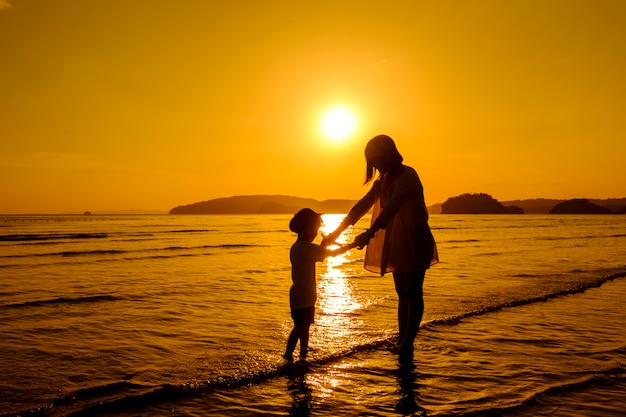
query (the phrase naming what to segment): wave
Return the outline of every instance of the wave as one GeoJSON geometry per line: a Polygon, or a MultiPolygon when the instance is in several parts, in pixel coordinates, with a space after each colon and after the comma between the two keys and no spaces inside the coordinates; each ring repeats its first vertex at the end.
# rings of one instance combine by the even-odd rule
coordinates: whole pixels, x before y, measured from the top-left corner
{"type": "Polygon", "coordinates": [[[626,234],[621,234],[607,235],[599,234],[597,235],[573,236],[565,236],[567,237],[559,236],[532,237],[534,239],[538,240],[551,241],[573,240],[592,239],[617,238],[621,238],[626,237],[626,234]]]}
{"type": "MultiPolygon", "coordinates": [[[[452,226],[442,226],[435,224],[429,224],[431,230],[462,230],[474,228],[471,226],[466,225],[452,226]]],[[[514,224],[510,223],[506,225],[506,229],[521,229],[528,228],[528,224],[514,224]]],[[[554,226],[550,224],[533,224],[532,227],[535,228],[551,228],[554,226]]],[[[450,224],[454,222],[458,223],[462,223],[466,221],[465,219],[449,219],[450,224]]],[[[485,218],[484,221],[490,221],[485,218]]],[[[472,217],[475,215],[471,215],[472,217]]]]}
{"type": "Polygon", "coordinates": [[[133,383],[125,382],[116,382],[107,385],[88,388],[76,391],[64,397],[55,400],[47,405],[38,407],[21,413],[0,414],[1,417],[18,417],[24,415],[32,416],[36,417],[41,416],[85,416],[94,415],[96,405],[101,405],[99,412],[105,412],[109,403],[117,400],[121,404],[126,404],[126,408],[137,402],[145,392],[154,388],[133,383]]]}
{"type": "MultiPolygon", "coordinates": [[[[101,263],[105,263],[115,261],[137,261],[142,260],[165,259],[181,257],[204,256],[210,256],[210,253],[197,253],[193,254],[185,253],[180,254],[166,255],[139,256],[120,258],[101,259],[86,261],[73,261],[46,263],[32,263],[27,265],[28,268],[46,267],[51,265],[58,266],[63,266],[80,264],[101,263]]],[[[25,267],[23,264],[7,264],[3,265],[0,265],[0,269],[5,268],[25,267]]]]}
{"type": "MultiPolygon", "coordinates": [[[[117,383],[80,390],[57,400],[45,407],[31,410],[24,414],[38,416],[65,416],[80,417],[123,412],[148,406],[158,408],[158,404],[177,402],[222,389],[234,389],[283,376],[300,375],[313,371],[317,368],[357,353],[378,350],[389,350],[392,343],[392,339],[383,339],[334,354],[322,359],[308,362],[285,363],[278,365],[271,365],[264,368],[232,375],[218,377],[211,380],[188,382],[184,384],[165,384],[157,386],[148,386],[124,382],[117,383]]],[[[531,406],[543,404],[543,399],[548,396],[562,397],[575,390],[594,384],[609,384],[612,377],[624,377],[624,368],[618,367],[595,371],[573,382],[552,386],[534,394],[519,404],[508,407],[487,409],[459,415],[464,416],[494,416],[526,409],[531,406]]]]}
{"type": "MultiPolygon", "coordinates": [[[[112,255],[128,255],[125,257],[105,257],[86,262],[108,262],[114,260],[123,260],[128,261],[144,259],[153,259],[172,258],[182,256],[203,256],[211,254],[205,252],[161,254],[166,252],[197,251],[211,249],[222,249],[226,250],[256,247],[261,247],[264,245],[248,244],[221,244],[219,245],[181,246],[173,246],[161,248],[153,248],[133,250],[103,249],[80,251],[68,251],[52,252],[32,254],[8,255],[4,256],[0,255],[0,258],[11,259],[37,258],[74,257],[86,257],[112,255]],[[156,254],[145,256],[131,256],[140,253],[156,253],[156,254]]],[[[23,264],[6,264],[0,266],[0,268],[23,266],[23,264]]],[[[50,265],[50,263],[27,264],[30,267],[50,265]]],[[[72,264],[76,262],[54,262],[55,265],[72,264]]]]}
{"type": "Polygon", "coordinates": [[[262,269],[254,270],[246,270],[242,272],[245,274],[264,274],[278,272],[290,271],[291,270],[291,266],[285,266],[287,267],[275,268],[262,269]]]}
{"type": "Polygon", "coordinates": [[[0,307],[5,309],[12,308],[42,307],[51,305],[72,304],[76,304],[100,302],[120,301],[123,298],[110,295],[97,295],[95,296],[73,297],[62,297],[45,300],[41,300],[29,301],[21,303],[8,304],[0,307]]]}
{"type": "Polygon", "coordinates": [[[480,240],[478,239],[458,239],[456,240],[453,239],[449,240],[444,240],[440,242],[443,243],[469,243],[480,242],[480,240]]]}
{"type": "MultiPolygon", "coordinates": [[[[591,288],[599,287],[605,283],[614,279],[626,277],[626,272],[619,272],[597,279],[597,280],[579,284],[574,287],[552,293],[547,294],[534,297],[522,298],[485,307],[479,310],[469,312],[455,316],[440,319],[436,319],[422,323],[422,327],[434,325],[452,325],[470,317],[478,316],[508,308],[548,301],[548,300],[569,295],[583,292],[591,288]]],[[[574,272],[581,272],[575,270],[574,272]]]]}
{"type": "Polygon", "coordinates": [[[55,243],[59,241],[78,241],[88,239],[98,239],[118,237],[121,241],[125,241],[124,237],[152,237],[156,235],[171,234],[204,233],[216,232],[219,230],[213,229],[181,229],[179,230],[162,230],[164,231],[153,230],[145,232],[131,233],[108,232],[90,233],[58,233],[52,232],[44,233],[18,234],[0,235],[0,242],[20,242],[24,244],[32,244],[55,243]]]}
{"type": "Polygon", "coordinates": [[[557,398],[560,400],[554,403],[554,409],[547,414],[552,414],[560,408],[561,399],[570,397],[573,392],[593,386],[598,386],[603,387],[614,384],[614,377],[626,378],[625,372],[624,368],[618,366],[613,368],[598,371],[584,376],[573,382],[555,385],[549,387],[530,396],[520,403],[507,407],[495,408],[463,414],[459,414],[459,416],[476,417],[487,417],[511,415],[526,415],[532,407],[538,406],[544,409],[550,404],[550,398],[557,398]]]}
{"type": "MultiPolygon", "coordinates": [[[[83,389],[53,401],[47,406],[27,411],[20,415],[47,416],[95,416],[103,414],[118,413],[148,406],[158,408],[159,404],[171,403],[199,396],[216,390],[237,388],[252,384],[256,384],[278,377],[315,371],[315,369],[344,358],[363,352],[390,350],[395,341],[395,335],[335,352],[318,359],[302,363],[256,363],[255,367],[244,367],[232,374],[222,375],[203,381],[190,381],[179,384],[166,383],[152,386],[123,382],[83,389]]],[[[603,384],[607,378],[624,377],[624,368],[618,367],[596,370],[586,374],[582,374],[578,380],[549,387],[510,407],[491,408],[465,415],[480,416],[502,415],[509,412],[514,413],[537,404],[541,404],[542,398],[552,395],[557,397],[590,384],[603,384]]],[[[616,279],[626,277],[626,272],[617,272],[589,283],[580,285],[570,289],[549,294],[543,296],[517,300],[488,307],[449,318],[433,320],[422,324],[424,328],[438,325],[451,326],[470,316],[478,316],[503,309],[527,304],[543,302],[550,299],[578,293],[616,279]]],[[[106,295],[68,299],[56,299],[25,303],[23,305],[43,305],[66,302],[80,302],[111,301],[117,298],[106,295]]]]}
{"type": "Polygon", "coordinates": [[[52,234],[48,233],[46,234],[16,234],[0,236],[0,241],[13,242],[29,242],[36,241],[59,240],[72,240],[95,239],[107,238],[109,234],[103,233],[72,233],[68,234],[66,233],[52,234]]]}
{"type": "MultiPolygon", "coordinates": [[[[40,407],[17,415],[42,416],[65,416],[80,417],[123,412],[135,408],[149,406],[155,407],[155,404],[180,401],[220,389],[236,388],[265,381],[277,377],[310,371],[316,365],[323,365],[361,351],[376,349],[389,344],[389,340],[382,340],[331,355],[325,358],[306,362],[287,362],[277,365],[269,365],[262,369],[257,369],[218,377],[205,381],[192,381],[182,384],[164,384],[156,386],[147,386],[125,382],[121,382],[79,390],[59,399],[55,400],[45,407],[40,407]]],[[[17,416],[14,414],[0,414],[0,417],[17,416]]]]}
{"type": "Polygon", "coordinates": [[[482,256],[499,256],[503,254],[503,252],[488,252],[486,253],[482,253],[474,254],[473,256],[479,257],[482,256]]]}

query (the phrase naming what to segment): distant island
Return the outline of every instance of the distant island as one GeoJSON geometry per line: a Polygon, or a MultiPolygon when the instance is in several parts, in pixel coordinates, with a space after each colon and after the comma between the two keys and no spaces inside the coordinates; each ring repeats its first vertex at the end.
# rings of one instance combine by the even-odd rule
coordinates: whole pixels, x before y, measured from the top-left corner
{"type": "MultiPolygon", "coordinates": [[[[429,206],[428,210],[430,214],[595,214],[626,213],[626,198],[598,200],[586,199],[561,200],[553,199],[533,199],[508,201],[500,202],[488,194],[482,193],[466,194],[449,198],[446,202],[429,206]]],[[[280,195],[248,195],[246,196],[235,196],[215,199],[174,207],[168,214],[293,214],[302,208],[307,207],[322,213],[347,213],[357,200],[335,199],[319,201],[314,199],[280,195]]]]}
{"type": "Polygon", "coordinates": [[[459,196],[450,198],[441,205],[441,214],[524,214],[524,209],[517,206],[506,206],[501,203],[488,194],[481,193],[473,194],[467,193],[459,196]]]}
{"type": "Polygon", "coordinates": [[[593,203],[586,199],[573,199],[558,204],[552,209],[550,210],[549,214],[611,214],[613,213],[610,209],[598,205],[593,203]]]}

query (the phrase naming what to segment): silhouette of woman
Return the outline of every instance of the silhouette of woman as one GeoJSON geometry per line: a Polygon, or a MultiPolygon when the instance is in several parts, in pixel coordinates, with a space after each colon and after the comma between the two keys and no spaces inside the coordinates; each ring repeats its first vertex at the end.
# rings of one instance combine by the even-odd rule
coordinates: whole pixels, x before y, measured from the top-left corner
{"type": "Polygon", "coordinates": [[[424,309],[423,294],[423,283],[426,270],[439,261],[436,245],[428,224],[428,214],[424,200],[422,184],[415,170],[403,164],[403,158],[398,151],[394,142],[389,136],[379,135],[370,140],[365,148],[366,168],[365,184],[371,183],[377,170],[379,175],[366,195],[354,205],[337,229],[323,238],[322,246],[332,244],[346,228],[354,224],[373,207],[371,226],[368,230],[356,237],[355,242],[359,247],[367,246],[364,265],[365,269],[383,275],[388,272],[392,272],[398,299],[398,343],[397,348],[402,357],[412,357],[414,340],[418,332],[424,309]]]}

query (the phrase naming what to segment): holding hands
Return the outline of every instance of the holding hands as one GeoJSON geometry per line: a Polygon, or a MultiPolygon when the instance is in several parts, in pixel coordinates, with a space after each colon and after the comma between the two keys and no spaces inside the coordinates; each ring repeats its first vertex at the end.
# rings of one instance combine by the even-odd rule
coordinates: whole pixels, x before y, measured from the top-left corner
{"type": "Polygon", "coordinates": [[[326,247],[336,243],[336,239],[341,235],[342,231],[342,230],[338,228],[334,231],[326,235],[323,235],[323,238],[321,242],[321,246],[326,247]]]}
{"type": "MultiPolygon", "coordinates": [[[[368,244],[370,239],[374,236],[374,232],[369,229],[368,230],[358,235],[355,239],[349,246],[359,248],[357,249],[361,250],[368,244]]],[[[340,227],[322,238],[321,246],[326,247],[332,244],[336,244],[336,239],[340,236],[343,231],[340,227]]]]}

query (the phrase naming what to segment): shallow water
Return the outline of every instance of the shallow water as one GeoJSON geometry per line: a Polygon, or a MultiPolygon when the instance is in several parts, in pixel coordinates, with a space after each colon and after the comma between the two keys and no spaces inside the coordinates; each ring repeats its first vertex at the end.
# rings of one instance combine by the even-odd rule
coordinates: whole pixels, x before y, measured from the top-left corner
{"type": "MultiPolygon", "coordinates": [[[[354,250],[318,265],[319,304],[311,337],[312,351],[307,366],[287,366],[280,357],[291,325],[287,296],[290,283],[288,250],[295,237],[286,228],[289,216],[148,216],[0,217],[0,331],[4,336],[0,343],[0,407],[4,416],[35,409],[42,415],[168,415],[242,415],[263,414],[334,415],[339,408],[346,415],[459,415],[482,412],[486,415],[614,415],[626,408],[624,372],[625,353],[624,316],[626,257],[626,218],[622,216],[431,216],[431,223],[442,261],[428,272],[425,284],[426,312],[413,363],[403,365],[387,348],[395,333],[395,298],[391,278],[376,276],[362,269],[362,251],[354,250]]],[[[365,219],[347,232],[346,241],[368,225],[365,219]]],[[[341,217],[325,216],[328,231],[341,217]]]]}
{"type": "Polygon", "coordinates": [[[432,415],[516,416],[521,415],[580,416],[623,416],[625,406],[626,378],[624,367],[626,356],[626,314],[622,307],[626,294],[626,279],[617,279],[583,292],[482,314],[453,322],[426,325],[422,328],[413,362],[403,363],[382,345],[365,348],[327,360],[288,366],[268,377],[235,387],[198,392],[193,397],[133,408],[122,414],[116,409],[113,415],[131,415],[139,412],[159,416],[172,414],[189,416],[212,415],[295,415],[334,416],[340,410],[342,415],[432,415]]]}

